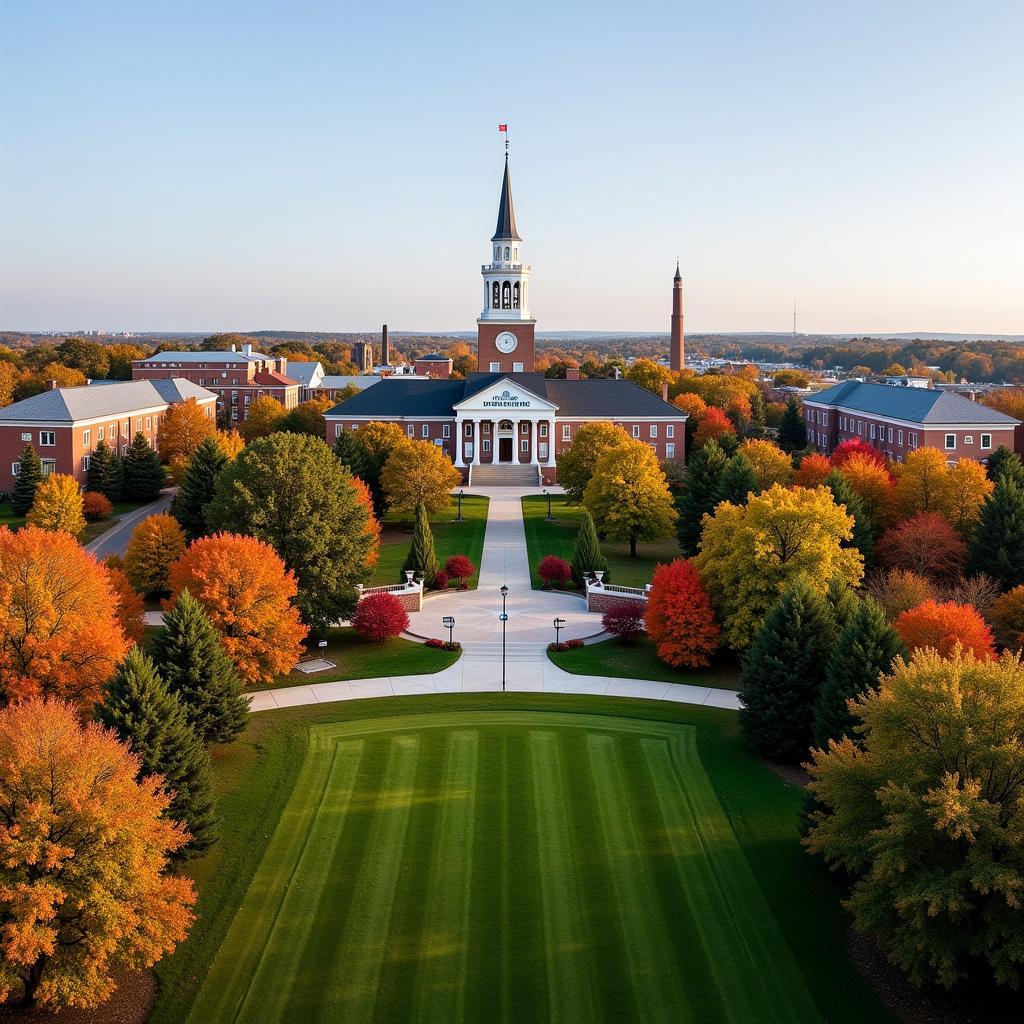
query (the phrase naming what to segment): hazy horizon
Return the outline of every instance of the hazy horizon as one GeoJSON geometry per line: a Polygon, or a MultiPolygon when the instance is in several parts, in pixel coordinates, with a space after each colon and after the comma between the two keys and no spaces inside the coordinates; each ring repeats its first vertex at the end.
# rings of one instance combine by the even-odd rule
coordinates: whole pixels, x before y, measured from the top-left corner
{"type": "Polygon", "coordinates": [[[302,324],[278,329],[364,333],[338,324],[450,323],[436,333],[471,332],[483,298],[479,267],[489,256],[503,158],[498,122],[509,123],[513,190],[524,258],[534,266],[530,300],[541,332],[665,333],[676,257],[682,261],[688,334],[789,333],[796,299],[799,334],[1024,334],[1024,136],[1015,129],[1024,96],[1024,7],[1018,4],[796,4],[783,10],[757,5],[633,5],[625,21],[618,6],[524,4],[512,11],[456,5],[338,9],[334,5],[62,3],[0,6],[0,321],[14,330],[241,331],[239,324],[302,324]]]}

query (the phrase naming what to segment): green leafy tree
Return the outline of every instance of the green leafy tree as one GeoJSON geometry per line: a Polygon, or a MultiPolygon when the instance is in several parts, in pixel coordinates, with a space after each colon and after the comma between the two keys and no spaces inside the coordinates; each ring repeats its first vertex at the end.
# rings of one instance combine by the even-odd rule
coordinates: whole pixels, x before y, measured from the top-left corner
{"type": "Polygon", "coordinates": [[[165,484],[165,472],[157,452],[151,448],[143,433],[137,431],[123,458],[123,467],[124,479],[123,492],[126,500],[146,502],[155,500],[165,484]]]}
{"type": "Polygon", "coordinates": [[[735,505],[746,504],[749,494],[758,492],[757,482],[753,469],[744,455],[738,451],[727,460],[719,478],[713,496],[713,508],[723,501],[728,501],[735,505]]]}
{"type": "Polygon", "coordinates": [[[365,481],[368,459],[368,454],[357,435],[357,431],[350,431],[342,430],[335,440],[333,446],[334,453],[343,465],[354,475],[365,481]]]}
{"type": "Polygon", "coordinates": [[[377,545],[373,534],[367,530],[368,513],[356,484],[323,440],[300,434],[276,433],[248,444],[235,460],[226,465],[217,478],[214,500],[205,509],[209,529],[249,535],[271,544],[295,575],[298,587],[296,603],[305,623],[320,632],[354,612],[356,601],[355,586],[370,577],[369,561],[377,545]]]}
{"type": "Polygon", "coordinates": [[[248,726],[249,703],[243,695],[240,681],[221,643],[219,635],[201,605],[186,589],[182,591],[172,609],[164,616],[164,625],[151,644],[156,666],[168,689],[179,701],[189,724],[204,743],[224,743],[232,740],[248,726]]]}
{"type": "Polygon", "coordinates": [[[866,564],[870,564],[874,556],[875,540],[873,524],[861,498],[852,488],[844,475],[839,470],[832,470],[824,480],[824,485],[830,489],[836,504],[844,506],[848,515],[852,516],[854,520],[852,535],[850,541],[844,541],[842,545],[856,548],[863,556],[866,564]]]}
{"type": "Polygon", "coordinates": [[[64,340],[56,350],[59,363],[68,368],[80,370],[88,379],[98,380],[107,378],[111,366],[105,346],[95,342],[90,342],[84,339],[71,337],[64,340]]]}
{"type": "Polygon", "coordinates": [[[590,511],[583,509],[579,527],[577,531],[571,563],[573,578],[577,585],[582,587],[584,582],[583,574],[599,570],[604,571],[603,582],[611,582],[608,570],[608,561],[601,550],[599,538],[590,511]]]}
{"type": "Polygon", "coordinates": [[[859,602],[855,613],[842,630],[827,665],[824,682],[814,713],[814,745],[824,748],[830,739],[855,738],[854,728],[856,720],[849,710],[847,703],[876,686],[880,675],[889,672],[896,656],[905,656],[905,649],[896,632],[889,624],[882,607],[868,597],[859,602]]]}
{"type": "Polygon", "coordinates": [[[23,447],[19,461],[19,472],[16,478],[12,496],[12,510],[15,515],[26,515],[31,509],[35,498],[36,490],[43,478],[41,460],[31,443],[26,443],[23,447]]]}
{"type": "Polygon", "coordinates": [[[717,503],[716,496],[721,478],[728,462],[724,452],[716,441],[711,440],[693,454],[687,464],[683,494],[678,506],[679,516],[675,527],[683,554],[688,557],[695,555],[699,548],[703,515],[712,513],[717,503]]]}
{"type": "Polygon", "coordinates": [[[434,583],[438,569],[433,535],[424,505],[420,504],[416,507],[412,539],[409,551],[402,565],[399,582],[406,582],[405,571],[412,570],[418,577],[422,575],[425,587],[431,587],[434,583]]]}
{"type": "Polygon", "coordinates": [[[807,447],[807,435],[806,428],[800,405],[794,397],[790,397],[788,401],[779,426],[778,441],[783,451],[790,453],[801,450],[807,447]]]}
{"type": "Polygon", "coordinates": [[[171,512],[178,521],[190,542],[209,534],[206,517],[206,506],[213,500],[217,478],[228,460],[221,446],[214,437],[207,437],[202,441],[189,463],[180,489],[171,506],[171,512]]]}
{"type": "Polygon", "coordinates": [[[782,762],[795,763],[805,758],[812,740],[814,714],[823,684],[825,671],[836,637],[836,626],[829,604],[803,576],[797,576],[789,584],[764,621],[751,646],[744,664],[740,696],[743,706],[738,714],[741,732],[754,750],[762,756],[782,762]]]}
{"type": "Polygon", "coordinates": [[[121,458],[105,440],[100,440],[92,451],[87,476],[87,490],[102,493],[112,502],[121,501],[124,484],[124,470],[121,458]]]}
{"type": "Polygon", "coordinates": [[[985,573],[996,580],[1006,591],[1024,583],[1024,486],[1015,473],[1003,471],[992,493],[985,501],[968,550],[968,573],[985,573]]]}
{"type": "Polygon", "coordinates": [[[163,777],[165,789],[174,795],[166,813],[169,818],[184,824],[192,838],[175,855],[180,858],[194,857],[208,849],[218,838],[212,791],[212,773],[209,755],[187,721],[180,703],[167,689],[148,656],[136,646],[128,652],[106,689],[103,702],[96,707],[95,718],[114,732],[140,759],[140,778],[157,773],[163,777]]]}

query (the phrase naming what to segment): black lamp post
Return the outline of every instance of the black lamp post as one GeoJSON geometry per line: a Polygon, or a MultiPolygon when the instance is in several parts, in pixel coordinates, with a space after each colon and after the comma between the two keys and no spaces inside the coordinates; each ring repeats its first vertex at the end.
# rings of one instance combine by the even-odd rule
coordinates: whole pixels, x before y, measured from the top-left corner
{"type": "Polygon", "coordinates": [[[453,632],[456,622],[455,618],[449,615],[443,617],[442,622],[444,628],[448,629],[449,633],[449,644],[453,644],[453,632]]]}
{"type": "Polygon", "coordinates": [[[463,519],[461,511],[461,507],[462,501],[464,494],[464,490],[460,489],[456,496],[458,501],[458,510],[456,519],[453,521],[458,522],[463,522],[463,519]]]}
{"type": "Polygon", "coordinates": [[[506,610],[506,601],[509,590],[506,584],[501,586],[500,591],[502,598],[502,611],[500,617],[502,624],[502,687],[503,693],[506,689],[506,629],[508,617],[506,610]]]}
{"type": "Polygon", "coordinates": [[[555,639],[555,646],[558,648],[560,631],[565,625],[565,619],[556,617],[553,622],[556,636],[555,639]]]}
{"type": "Polygon", "coordinates": [[[547,508],[546,521],[552,521],[554,517],[553,516],[551,510],[551,494],[546,488],[543,493],[547,500],[547,508]]]}

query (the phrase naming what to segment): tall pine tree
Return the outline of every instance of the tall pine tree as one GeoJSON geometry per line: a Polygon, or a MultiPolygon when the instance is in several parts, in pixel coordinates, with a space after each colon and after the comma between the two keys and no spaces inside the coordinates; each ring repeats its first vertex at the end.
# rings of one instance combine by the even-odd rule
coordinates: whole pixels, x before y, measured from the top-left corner
{"type": "Polygon", "coordinates": [[[205,507],[213,500],[217,477],[228,460],[223,450],[214,438],[208,437],[202,441],[189,462],[179,492],[172,503],[171,512],[178,521],[190,543],[209,533],[206,520],[205,507]]]}
{"type": "Polygon", "coordinates": [[[879,675],[888,672],[894,658],[906,652],[894,629],[890,626],[882,609],[872,598],[868,597],[860,601],[855,613],[840,634],[828,663],[821,691],[814,713],[814,745],[825,749],[829,739],[856,738],[853,728],[856,721],[848,710],[847,701],[876,686],[879,675]]]}
{"type": "Polygon", "coordinates": [[[860,600],[848,582],[842,578],[837,576],[831,579],[826,594],[826,598],[832,611],[837,631],[842,632],[858,611],[860,600]]]}
{"type": "Polygon", "coordinates": [[[804,419],[799,405],[794,397],[790,397],[779,425],[778,442],[783,451],[790,453],[807,448],[807,433],[804,419]]]}
{"type": "Polygon", "coordinates": [[[105,440],[100,440],[91,453],[87,479],[87,490],[103,493],[111,502],[121,501],[123,489],[123,466],[120,456],[108,444],[105,440]]]}
{"type": "Polygon", "coordinates": [[[997,581],[1005,591],[1024,583],[1024,485],[1016,472],[1004,470],[1000,476],[993,491],[985,501],[969,547],[968,568],[969,573],[984,573],[997,581]]]}
{"type": "Polygon", "coordinates": [[[115,731],[140,759],[140,776],[158,774],[164,777],[164,789],[175,794],[166,812],[169,818],[183,823],[191,835],[189,842],[174,855],[181,859],[198,856],[218,839],[212,792],[212,774],[209,756],[199,739],[188,724],[180,703],[167,689],[148,657],[137,646],[132,648],[119,665],[114,676],[107,686],[103,702],[97,706],[95,716],[99,722],[115,731]]]}
{"type": "Polygon", "coordinates": [[[751,747],[764,757],[788,763],[801,762],[806,756],[812,741],[814,712],[820,695],[826,666],[836,640],[836,626],[829,604],[802,575],[794,578],[767,616],[745,659],[739,696],[744,705],[738,714],[741,731],[751,747]]]}
{"type": "Polygon", "coordinates": [[[583,586],[583,574],[600,570],[605,571],[604,582],[610,582],[608,571],[608,560],[603,554],[590,511],[584,508],[577,533],[571,563],[573,578],[578,586],[583,586]]]}
{"type": "Polygon", "coordinates": [[[874,559],[875,536],[870,518],[866,511],[862,500],[839,470],[832,470],[824,480],[824,485],[830,489],[836,504],[845,506],[847,512],[854,520],[851,540],[841,542],[843,547],[856,547],[864,558],[866,564],[870,564],[874,559]]]}
{"type": "Polygon", "coordinates": [[[715,505],[723,501],[728,501],[735,505],[746,505],[750,492],[757,493],[756,477],[749,462],[741,452],[736,452],[727,462],[719,478],[714,494],[715,505]]]}
{"type": "Polygon", "coordinates": [[[412,570],[418,576],[423,575],[424,587],[432,587],[438,568],[433,536],[424,505],[420,503],[416,508],[411,547],[402,566],[399,582],[405,583],[405,571],[412,570]]]}
{"type": "Polygon", "coordinates": [[[124,482],[123,491],[124,498],[131,501],[148,502],[155,500],[165,484],[165,472],[157,452],[150,446],[143,433],[137,431],[123,459],[124,482]]]}
{"type": "Polygon", "coordinates": [[[31,510],[35,497],[36,490],[42,479],[42,462],[31,443],[26,443],[23,447],[19,461],[19,471],[15,481],[12,497],[12,511],[19,516],[26,515],[31,510]]]}
{"type": "Polygon", "coordinates": [[[1000,445],[989,457],[986,462],[986,471],[988,476],[993,482],[997,481],[1005,470],[1024,477],[1024,463],[1018,455],[1005,445],[1000,445]]]}
{"type": "Polygon", "coordinates": [[[715,440],[711,440],[691,455],[687,464],[683,494],[678,507],[679,515],[676,526],[677,534],[684,556],[689,557],[697,554],[701,534],[703,514],[712,513],[717,503],[716,496],[721,478],[729,461],[721,447],[715,440]]]}
{"type": "Polygon", "coordinates": [[[191,727],[204,743],[222,743],[231,741],[248,726],[249,703],[242,694],[241,685],[232,663],[225,653],[218,634],[201,605],[187,590],[183,590],[172,609],[164,616],[164,626],[152,642],[154,662],[169,691],[177,698],[191,727]]]}

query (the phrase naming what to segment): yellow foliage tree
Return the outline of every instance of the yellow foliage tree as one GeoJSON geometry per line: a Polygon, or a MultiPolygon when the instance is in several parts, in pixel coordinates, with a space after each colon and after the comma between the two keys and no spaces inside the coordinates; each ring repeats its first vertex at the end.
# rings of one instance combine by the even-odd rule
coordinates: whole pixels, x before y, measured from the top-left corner
{"type": "Polygon", "coordinates": [[[14,364],[4,360],[0,360],[0,407],[4,407],[11,404],[13,399],[14,388],[18,378],[18,372],[14,364]]]}
{"type": "Polygon", "coordinates": [[[355,433],[357,439],[364,448],[383,466],[391,452],[398,446],[407,442],[408,438],[406,434],[398,424],[378,421],[372,421],[359,427],[355,433]]]}
{"type": "Polygon", "coordinates": [[[168,578],[171,565],[181,556],[186,546],[185,536],[177,520],[169,514],[157,514],[149,517],[141,522],[132,533],[124,558],[124,572],[135,589],[142,593],[157,593],[169,589],[168,578]]]}
{"type": "Polygon", "coordinates": [[[640,387],[660,396],[662,392],[663,385],[669,385],[674,382],[675,375],[672,370],[649,359],[638,359],[629,367],[625,378],[640,387]]]}
{"type": "Polygon", "coordinates": [[[978,461],[962,458],[955,466],[949,468],[941,479],[938,510],[962,535],[969,536],[980,517],[982,505],[994,489],[994,482],[989,479],[985,469],[978,461]]]}
{"type": "Polygon", "coordinates": [[[759,390],[756,383],[744,376],[725,374],[706,374],[698,376],[680,373],[670,388],[670,394],[674,397],[680,394],[691,393],[700,396],[707,404],[723,409],[727,408],[731,399],[736,395],[743,395],[752,400],[759,390]]]}
{"type": "Polygon", "coordinates": [[[450,459],[439,447],[424,441],[415,440],[397,446],[390,454],[383,468],[381,482],[391,512],[402,514],[412,513],[421,502],[429,514],[436,514],[451,506],[450,492],[461,483],[461,473],[455,468],[450,459]]]}
{"type": "Polygon", "coordinates": [[[648,445],[627,438],[625,443],[610,449],[600,456],[584,493],[583,502],[591,514],[599,532],[610,539],[629,542],[631,556],[636,557],[637,542],[672,536],[677,514],[667,480],[652,449],[648,445]]]}
{"type": "Polygon", "coordinates": [[[177,462],[188,462],[204,438],[215,435],[216,427],[213,417],[207,415],[207,410],[199,406],[195,399],[188,399],[170,406],[160,419],[158,441],[160,455],[164,462],[173,465],[177,462]]]}
{"type": "Polygon", "coordinates": [[[32,507],[27,516],[27,522],[41,529],[52,531],[63,531],[76,537],[84,531],[86,524],[83,513],[83,499],[78,483],[72,476],[65,474],[51,474],[38,485],[32,507]]]}
{"type": "Polygon", "coordinates": [[[258,397],[251,403],[246,412],[246,419],[240,424],[239,432],[245,441],[249,442],[257,438],[268,436],[278,430],[287,413],[282,403],[276,399],[270,396],[263,395],[258,397]]]}
{"type": "Polygon", "coordinates": [[[584,493],[600,457],[610,449],[623,445],[630,441],[629,435],[618,425],[605,421],[597,421],[580,426],[571,444],[556,455],[558,480],[571,502],[578,503],[583,500],[584,493]]]}
{"type": "Polygon", "coordinates": [[[758,490],[763,491],[775,484],[786,486],[792,483],[795,475],[791,457],[784,452],[772,441],[760,439],[752,439],[743,442],[739,448],[753,470],[758,490]]]}
{"type": "Polygon", "coordinates": [[[724,639],[736,650],[747,647],[786,583],[798,573],[804,573],[813,589],[825,595],[833,578],[856,586],[863,576],[863,559],[858,549],[841,546],[851,539],[854,520],[833,499],[827,487],[787,489],[776,483],[766,491],[752,497],[744,507],[724,501],[705,522],[697,565],[723,626],[724,639]]]}
{"type": "Polygon", "coordinates": [[[904,462],[893,466],[896,477],[896,498],[900,513],[906,518],[922,511],[941,512],[942,496],[947,469],[945,455],[937,449],[930,447],[921,447],[907,454],[904,462]]]}
{"type": "Polygon", "coordinates": [[[237,456],[244,449],[245,441],[241,434],[236,430],[224,431],[218,430],[215,435],[215,440],[225,456],[229,461],[233,461],[237,456]]]}

